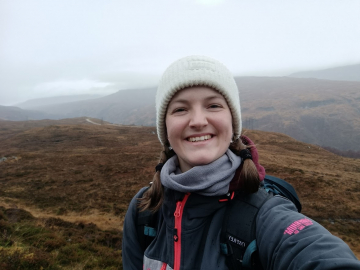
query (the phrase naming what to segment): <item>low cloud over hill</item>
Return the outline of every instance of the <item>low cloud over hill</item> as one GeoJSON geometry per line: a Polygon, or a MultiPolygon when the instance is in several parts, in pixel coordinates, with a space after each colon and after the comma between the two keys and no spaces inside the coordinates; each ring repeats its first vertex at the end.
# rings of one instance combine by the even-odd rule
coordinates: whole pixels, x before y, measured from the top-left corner
{"type": "Polygon", "coordinates": [[[328,80],[350,81],[360,81],[360,64],[355,64],[357,65],[349,65],[345,66],[326,69],[320,70],[306,71],[294,73],[288,76],[290,77],[307,78],[314,78],[328,80]]]}
{"type": "Polygon", "coordinates": [[[31,109],[36,108],[41,110],[41,107],[45,106],[46,107],[53,105],[58,104],[73,102],[85,100],[93,99],[101,97],[100,95],[94,95],[84,94],[82,95],[75,95],[61,96],[42,98],[28,100],[24,102],[17,104],[16,103],[16,107],[19,107],[23,109],[31,109]]]}

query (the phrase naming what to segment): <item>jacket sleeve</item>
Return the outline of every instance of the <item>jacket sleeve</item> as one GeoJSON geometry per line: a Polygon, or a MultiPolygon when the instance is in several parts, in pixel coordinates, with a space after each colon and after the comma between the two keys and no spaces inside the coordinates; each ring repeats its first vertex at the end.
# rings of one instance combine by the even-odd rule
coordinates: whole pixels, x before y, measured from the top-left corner
{"type": "Polygon", "coordinates": [[[279,196],[275,196],[264,204],[259,211],[256,222],[256,236],[260,259],[264,269],[291,269],[295,270],[354,269],[360,270],[360,262],[355,256],[346,243],[339,238],[333,235],[322,226],[313,220],[297,212],[295,207],[292,202],[279,196]]]}
{"type": "Polygon", "coordinates": [[[142,195],[147,188],[142,188],[134,197],[131,201],[126,214],[125,217],[123,230],[122,251],[122,255],[123,269],[130,270],[139,270],[143,269],[143,252],[140,244],[138,240],[137,231],[137,210],[138,198],[142,197],[142,195]]]}

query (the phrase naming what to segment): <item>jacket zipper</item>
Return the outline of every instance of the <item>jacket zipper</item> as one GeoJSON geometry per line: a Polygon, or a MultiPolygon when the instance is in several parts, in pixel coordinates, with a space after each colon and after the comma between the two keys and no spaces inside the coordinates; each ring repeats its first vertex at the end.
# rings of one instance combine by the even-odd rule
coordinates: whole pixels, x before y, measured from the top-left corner
{"type": "Polygon", "coordinates": [[[190,193],[186,193],[182,201],[178,201],[176,204],[176,209],[174,213],[175,220],[174,237],[174,270],[180,270],[181,254],[181,226],[183,211],[185,204],[187,200],[190,195],[190,193]]]}
{"type": "Polygon", "coordinates": [[[163,263],[161,269],[159,270],[166,270],[167,264],[165,263],[163,263]]]}

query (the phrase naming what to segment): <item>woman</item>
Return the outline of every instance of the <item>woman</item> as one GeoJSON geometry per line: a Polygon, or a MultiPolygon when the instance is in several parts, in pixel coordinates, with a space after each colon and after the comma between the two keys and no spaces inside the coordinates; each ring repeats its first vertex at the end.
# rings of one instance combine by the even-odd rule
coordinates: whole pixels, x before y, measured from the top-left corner
{"type": "MultiPolygon", "coordinates": [[[[232,75],[224,65],[213,59],[202,56],[190,56],[181,59],[170,65],[161,78],[156,96],[157,128],[158,137],[164,148],[151,186],[145,192],[143,188],[132,200],[125,218],[123,234],[123,264],[125,270],[136,269],[228,269],[226,258],[220,247],[221,230],[226,216],[227,203],[222,203],[228,194],[249,194],[257,192],[265,175],[265,169],[258,164],[256,148],[248,138],[241,136],[241,116],[238,90],[232,75]],[[159,217],[156,237],[143,253],[137,234],[137,213],[146,210],[157,212],[159,217]]],[[[273,196],[261,206],[256,218],[256,238],[261,266],[266,269],[360,269],[360,263],[345,243],[331,234],[320,225],[297,212],[292,202],[279,196],[273,196]]]]}

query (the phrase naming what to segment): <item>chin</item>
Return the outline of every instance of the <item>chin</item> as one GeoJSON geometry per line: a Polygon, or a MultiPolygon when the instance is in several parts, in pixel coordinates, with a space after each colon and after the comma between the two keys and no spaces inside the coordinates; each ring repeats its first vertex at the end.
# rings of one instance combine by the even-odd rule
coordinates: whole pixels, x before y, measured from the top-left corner
{"type": "Polygon", "coordinates": [[[213,158],[206,156],[208,157],[203,157],[195,159],[193,160],[195,161],[191,162],[193,165],[194,166],[198,166],[205,165],[209,164],[219,158],[213,158]]]}

